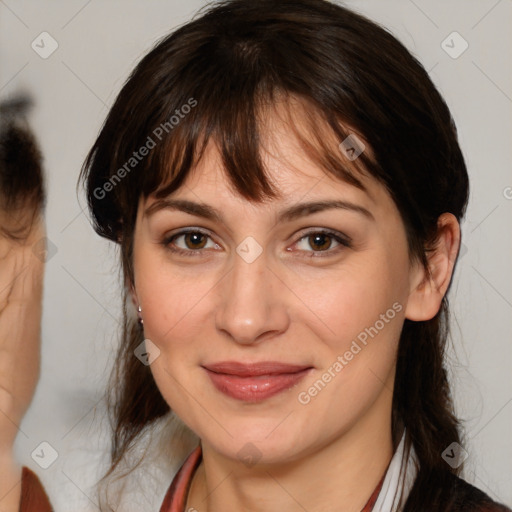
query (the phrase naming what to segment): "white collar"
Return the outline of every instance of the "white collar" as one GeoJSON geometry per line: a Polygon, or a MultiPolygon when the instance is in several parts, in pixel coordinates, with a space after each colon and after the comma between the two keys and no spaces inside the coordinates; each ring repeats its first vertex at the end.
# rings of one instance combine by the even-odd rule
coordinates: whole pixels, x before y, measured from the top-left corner
{"type": "Polygon", "coordinates": [[[372,512],[396,512],[402,509],[397,506],[402,506],[402,503],[396,503],[399,499],[403,488],[403,498],[402,502],[404,502],[409,494],[417,474],[417,457],[413,446],[411,445],[409,457],[407,461],[403,461],[405,446],[405,439],[406,433],[405,429],[401,439],[388,467],[382,487],[374,506],[372,512]],[[405,465],[405,472],[401,469],[405,465]]]}

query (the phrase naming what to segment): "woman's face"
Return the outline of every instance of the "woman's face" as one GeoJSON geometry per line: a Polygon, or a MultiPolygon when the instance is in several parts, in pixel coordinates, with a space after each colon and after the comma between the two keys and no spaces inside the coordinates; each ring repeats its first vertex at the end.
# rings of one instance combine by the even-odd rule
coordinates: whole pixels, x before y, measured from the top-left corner
{"type": "Polygon", "coordinates": [[[140,201],[134,237],[135,292],[142,309],[145,337],[158,347],[159,355],[150,366],[156,382],[167,403],[198,436],[218,453],[233,459],[258,459],[262,462],[290,461],[308,455],[363,425],[389,429],[396,351],[410,292],[420,270],[410,266],[405,229],[395,204],[383,186],[370,177],[362,178],[367,192],[332,178],[305,158],[287,127],[276,122],[269,137],[276,149],[264,157],[267,170],[285,198],[253,205],[230,190],[216,147],[210,143],[200,163],[181,188],[167,198],[200,205],[219,218],[211,218],[169,205],[158,209],[154,196],[140,201]],[[297,209],[299,205],[320,201],[340,201],[340,208],[297,209]],[[281,216],[291,208],[295,215],[281,216]]]}

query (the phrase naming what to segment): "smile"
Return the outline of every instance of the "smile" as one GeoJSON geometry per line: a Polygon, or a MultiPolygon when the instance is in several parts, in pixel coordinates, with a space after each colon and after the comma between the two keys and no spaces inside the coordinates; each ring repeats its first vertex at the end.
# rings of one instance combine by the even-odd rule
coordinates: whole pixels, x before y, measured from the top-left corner
{"type": "Polygon", "coordinates": [[[285,364],[276,362],[266,362],[247,364],[235,362],[223,362],[203,366],[216,389],[229,397],[246,402],[257,402],[262,401],[295,386],[312,370],[311,366],[285,364]]]}

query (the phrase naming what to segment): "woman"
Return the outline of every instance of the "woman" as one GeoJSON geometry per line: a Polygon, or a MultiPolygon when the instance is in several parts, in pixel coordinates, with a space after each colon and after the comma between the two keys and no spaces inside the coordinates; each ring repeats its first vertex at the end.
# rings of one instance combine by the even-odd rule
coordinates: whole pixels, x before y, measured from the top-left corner
{"type": "MultiPolygon", "coordinates": [[[[124,311],[123,339],[111,402],[115,420],[111,468],[104,480],[113,476],[145,429],[172,410],[199,439],[170,486],[160,511],[275,510],[420,511],[509,510],[461,479],[461,441],[443,361],[448,315],[447,294],[460,247],[460,223],[468,199],[468,177],[450,112],[423,68],[394,37],[367,19],[324,0],[245,1],[220,2],[158,43],[139,63],[118,96],[83,166],[82,176],[97,233],[119,244],[127,297],[134,305],[124,311]]],[[[25,496],[43,490],[25,467],[20,510],[36,510],[25,496]]]]}

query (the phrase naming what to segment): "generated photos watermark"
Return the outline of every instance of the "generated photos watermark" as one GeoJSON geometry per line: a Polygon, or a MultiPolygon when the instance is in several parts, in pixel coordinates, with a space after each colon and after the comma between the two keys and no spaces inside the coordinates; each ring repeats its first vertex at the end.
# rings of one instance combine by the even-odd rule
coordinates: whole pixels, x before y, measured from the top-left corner
{"type": "Polygon", "coordinates": [[[178,109],[175,109],[174,114],[166,121],[162,123],[154,129],[140,148],[132,153],[132,155],[109,179],[105,181],[101,187],[96,187],[93,192],[95,198],[101,200],[105,198],[107,194],[113,190],[119,182],[129,174],[157,145],[163,138],[165,133],[166,135],[182,121],[191,111],[197,104],[197,100],[192,97],[178,109]]]}
{"type": "Polygon", "coordinates": [[[338,355],[336,359],[322,375],[306,390],[301,391],[298,395],[298,401],[303,405],[309,404],[313,398],[317,396],[349,363],[368,344],[369,338],[374,339],[384,328],[404,307],[398,302],[395,302],[385,313],[381,314],[372,326],[366,328],[357,335],[356,339],[353,340],[348,350],[342,355],[338,355]]]}

